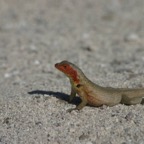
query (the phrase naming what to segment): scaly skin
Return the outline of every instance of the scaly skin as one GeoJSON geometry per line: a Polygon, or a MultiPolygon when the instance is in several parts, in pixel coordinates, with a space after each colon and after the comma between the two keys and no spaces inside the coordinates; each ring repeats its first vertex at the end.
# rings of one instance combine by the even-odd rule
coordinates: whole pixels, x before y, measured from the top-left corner
{"type": "MultiPolygon", "coordinates": [[[[59,70],[63,72],[70,80],[71,86],[71,94],[69,100],[71,102],[76,95],[76,93],[79,95],[82,101],[81,102],[75,109],[79,110],[83,108],[85,105],[89,104],[89,105],[98,107],[103,105],[112,106],[116,105],[120,103],[128,105],[137,104],[141,103],[142,99],[144,96],[144,88],[140,89],[136,89],[120,88],[103,87],[96,84],[95,84],[89,80],[79,68],[73,64],[67,61],[63,61],[59,63],[54,64],[56,65],[54,66],[59,70]]],[[[72,109],[68,110],[70,111],[74,110],[72,109]]]]}

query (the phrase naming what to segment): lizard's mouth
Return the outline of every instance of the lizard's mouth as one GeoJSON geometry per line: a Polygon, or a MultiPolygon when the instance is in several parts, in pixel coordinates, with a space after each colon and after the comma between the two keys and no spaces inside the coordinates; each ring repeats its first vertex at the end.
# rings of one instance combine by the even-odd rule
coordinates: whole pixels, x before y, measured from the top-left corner
{"type": "Polygon", "coordinates": [[[55,66],[58,70],[59,69],[59,65],[61,64],[57,63],[56,62],[55,66]]]}
{"type": "Polygon", "coordinates": [[[56,63],[55,65],[56,69],[58,67],[58,63],[56,63]]]}
{"type": "Polygon", "coordinates": [[[60,65],[59,63],[56,63],[55,66],[58,70],[61,70],[60,65]]]}

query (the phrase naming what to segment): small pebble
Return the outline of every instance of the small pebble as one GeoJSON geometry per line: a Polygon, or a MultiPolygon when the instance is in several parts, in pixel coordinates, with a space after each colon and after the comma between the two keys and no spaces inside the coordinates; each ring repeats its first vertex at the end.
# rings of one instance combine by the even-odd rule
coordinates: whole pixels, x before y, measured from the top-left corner
{"type": "Polygon", "coordinates": [[[138,40],[140,39],[138,35],[134,33],[128,35],[123,39],[127,42],[136,41],[140,41],[138,40]]]}
{"type": "Polygon", "coordinates": [[[34,52],[37,51],[37,47],[35,45],[31,45],[30,48],[30,50],[34,52]]]}
{"type": "Polygon", "coordinates": [[[132,112],[129,112],[125,117],[126,120],[128,121],[132,120],[134,116],[132,112]]]}
{"type": "Polygon", "coordinates": [[[93,143],[89,141],[85,144],[93,144],[93,143]]]}
{"type": "Polygon", "coordinates": [[[34,62],[35,65],[39,65],[40,63],[40,61],[36,60],[34,62]]]}
{"type": "Polygon", "coordinates": [[[4,77],[7,78],[11,77],[11,74],[10,73],[6,73],[5,72],[4,77]]]}

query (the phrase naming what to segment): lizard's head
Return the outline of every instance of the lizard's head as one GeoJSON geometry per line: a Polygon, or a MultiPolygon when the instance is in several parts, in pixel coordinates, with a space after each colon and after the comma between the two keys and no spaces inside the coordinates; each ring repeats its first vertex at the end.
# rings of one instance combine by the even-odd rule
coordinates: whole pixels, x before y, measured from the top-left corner
{"type": "Polygon", "coordinates": [[[75,82],[79,82],[79,73],[78,75],[79,70],[75,65],[67,61],[63,61],[59,63],[54,64],[56,65],[54,66],[59,70],[63,72],[65,74],[71,79],[75,82]]]}

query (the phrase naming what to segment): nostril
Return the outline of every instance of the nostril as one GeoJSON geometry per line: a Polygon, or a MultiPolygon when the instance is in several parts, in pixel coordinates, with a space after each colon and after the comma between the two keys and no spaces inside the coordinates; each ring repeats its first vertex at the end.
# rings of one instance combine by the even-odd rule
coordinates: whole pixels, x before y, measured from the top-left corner
{"type": "Polygon", "coordinates": [[[58,65],[58,63],[56,63],[55,66],[56,68],[58,65]]]}

